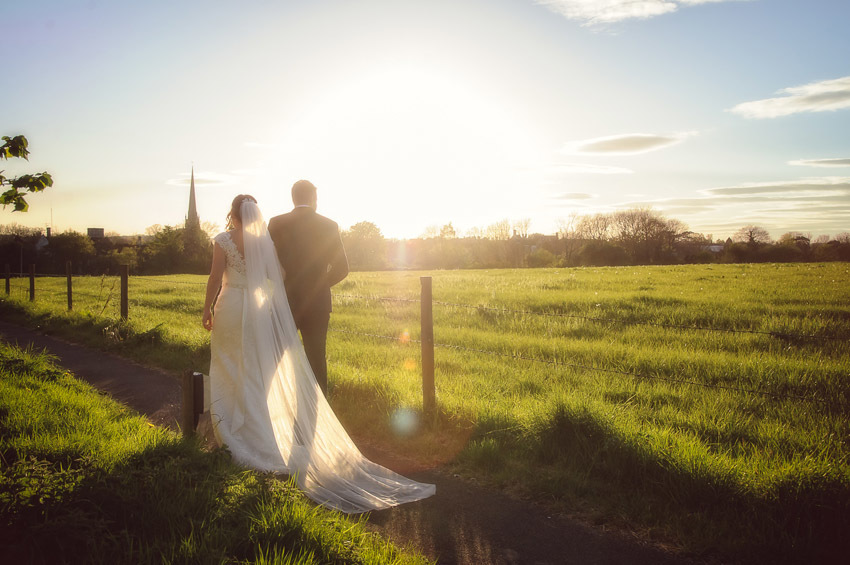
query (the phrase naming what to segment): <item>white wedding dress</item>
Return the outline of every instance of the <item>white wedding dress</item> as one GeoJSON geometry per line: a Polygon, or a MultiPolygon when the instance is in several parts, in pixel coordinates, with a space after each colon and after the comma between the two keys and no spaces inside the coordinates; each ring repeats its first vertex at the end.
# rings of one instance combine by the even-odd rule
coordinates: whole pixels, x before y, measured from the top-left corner
{"type": "Polygon", "coordinates": [[[227,231],[214,238],[226,254],[226,266],[220,294],[215,305],[211,344],[210,389],[210,411],[217,440],[227,447],[236,461],[253,469],[294,475],[298,485],[309,498],[322,505],[347,513],[356,513],[385,508],[425,498],[435,493],[435,485],[415,482],[370,461],[361,454],[335,416],[316,381],[298,336],[283,285],[283,275],[272,240],[256,204],[247,200],[242,206],[244,258],[227,231]]]}

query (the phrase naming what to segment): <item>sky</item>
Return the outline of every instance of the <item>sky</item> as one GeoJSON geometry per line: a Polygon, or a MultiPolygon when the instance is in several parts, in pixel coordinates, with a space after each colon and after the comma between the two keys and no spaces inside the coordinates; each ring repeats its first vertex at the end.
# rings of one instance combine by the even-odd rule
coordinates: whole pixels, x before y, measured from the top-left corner
{"type": "Polygon", "coordinates": [[[252,193],[267,217],[291,210],[290,187],[297,179],[310,179],[319,189],[319,212],[337,221],[343,230],[360,221],[374,222],[386,237],[409,238],[450,222],[459,234],[501,221],[531,219],[531,232],[552,233],[570,217],[646,206],[685,223],[693,231],[723,239],[749,223],[765,227],[775,238],[788,231],[832,235],[850,230],[850,4],[841,0],[302,0],[184,1],[31,0],[0,3],[4,59],[0,74],[0,135],[27,135],[31,159],[0,162],[6,176],[46,171],[53,175],[55,186],[29,197],[30,212],[0,211],[0,222],[75,231],[98,226],[124,235],[143,233],[149,225],[182,225],[188,205],[188,178],[194,166],[199,216],[222,227],[233,196],[252,193]]]}

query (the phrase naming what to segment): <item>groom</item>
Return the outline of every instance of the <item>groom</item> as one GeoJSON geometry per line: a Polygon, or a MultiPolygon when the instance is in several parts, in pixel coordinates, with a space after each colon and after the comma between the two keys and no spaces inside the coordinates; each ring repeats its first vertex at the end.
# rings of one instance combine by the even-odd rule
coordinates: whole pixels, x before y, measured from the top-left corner
{"type": "Polygon", "coordinates": [[[316,213],[317,203],[317,189],[310,181],[300,180],[292,186],[292,200],[295,208],[290,212],[269,219],[268,228],[285,274],[285,286],[289,302],[296,325],[300,331],[307,357],[323,393],[327,396],[326,340],[331,309],[331,297],[330,288],[345,278],[350,271],[337,224],[331,220],[316,213]]]}

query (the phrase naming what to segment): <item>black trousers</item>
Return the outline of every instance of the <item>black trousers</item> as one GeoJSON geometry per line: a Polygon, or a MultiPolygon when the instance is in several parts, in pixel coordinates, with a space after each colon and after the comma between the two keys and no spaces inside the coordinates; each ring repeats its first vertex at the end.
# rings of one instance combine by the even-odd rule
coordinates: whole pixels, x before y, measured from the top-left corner
{"type": "Polygon", "coordinates": [[[327,397],[327,377],[326,344],[329,321],[329,314],[296,320],[300,332],[306,355],[318,383],[323,392],[327,397]]]}

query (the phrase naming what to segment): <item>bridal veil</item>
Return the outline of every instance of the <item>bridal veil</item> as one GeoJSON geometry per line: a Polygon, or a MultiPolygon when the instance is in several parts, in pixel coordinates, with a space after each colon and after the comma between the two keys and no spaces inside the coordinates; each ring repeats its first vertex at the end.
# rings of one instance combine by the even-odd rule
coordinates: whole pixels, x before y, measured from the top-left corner
{"type": "Polygon", "coordinates": [[[295,476],[297,484],[309,498],[325,506],[348,513],[356,513],[385,508],[425,498],[435,493],[435,486],[413,481],[368,460],[358,450],[334,414],[316,381],[300,341],[284,288],[282,270],[265,222],[256,203],[246,200],[241,206],[246,276],[242,317],[242,374],[246,381],[244,394],[236,392],[236,403],[242,403],[241,412],[268,412],[259,419],[267,429],[251,436],[273,445],[241,446],[257,454],[266,454],[261,462],[254,459],[247,463],[266,471],[282,472],[295,476]]]}

